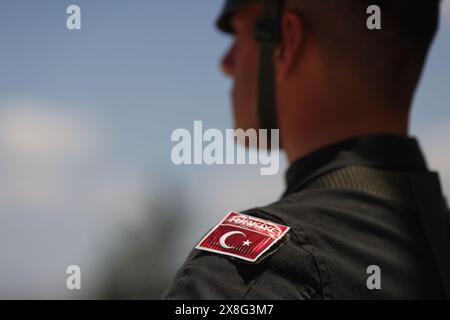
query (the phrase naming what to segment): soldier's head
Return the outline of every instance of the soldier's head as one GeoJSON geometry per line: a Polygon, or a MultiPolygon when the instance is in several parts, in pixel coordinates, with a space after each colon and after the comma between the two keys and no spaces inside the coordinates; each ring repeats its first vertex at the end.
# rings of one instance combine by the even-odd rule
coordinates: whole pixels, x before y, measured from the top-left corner
{"type": "MultiPolygon", "coordinates": [[[[222,62],[223,71],[233,79],[234,85],[232,93],[236,127],[245,129],[264,127],[258,117],[258,91],[264,91],[264,86],[259,83],[259,76],[266,76],[262,70],[269,67],[270,61],[260,64],[261,47],[264,42],[255,40],[255,30],[263,15],[267,16],[267,2],[280,2],[276,32],[278,36],[273,56],[275,99],[277,121],[285,147],[290,143],[285,137],[296,127],[313,140],[319,129],[333,135],[333,126],[340,127],[335,134],[352,135],[351,131],[363,130],[384,132],[405,130],[405,123],[416,87],[431,43],[437,29],[439,12],[439,0],[239,0],[228,0],[218,23],[221,29],[234,35],[234,42],[222,62]],[[377,5],[381,10],[381,29],[369,30],[367,19],[377,22],[376,12],[367,12],[371,5],[377,5]],[[372,128],[376,125],[375,121],[379,122],[379,128],[372,128]]],[[[259,92],[259,101],[265,96],[259,92]]]]}

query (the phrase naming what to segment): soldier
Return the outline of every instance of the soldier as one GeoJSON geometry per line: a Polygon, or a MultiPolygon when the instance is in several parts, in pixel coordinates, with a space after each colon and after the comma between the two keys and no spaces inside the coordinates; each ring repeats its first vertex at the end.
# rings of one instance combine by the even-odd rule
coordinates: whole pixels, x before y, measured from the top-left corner
{"type": "Polygon", "coordinates": [[[291,165],[286,175],[287,190],[278,202],[241,213],[231,212],[199,242],[169,288],[165,298],[170,299],[411,299],[444,298],[450,294],[450,258],[449,215],[437,174],[429,171],[417,141],[408,135],[408,121],[413,96],[438,24],[439,0],[337,0],[228,0],[218,21],[218,28],[233,35],[235,41],[223,61],[223,71],[234,80],[233,103],[236,127],[244,129],[255,128],[280,129],[281,143],[291,165]],[[382,15],[381,30],[369,30],[366,25],[367,9],[371,5],[379,5],[382,15]]]}

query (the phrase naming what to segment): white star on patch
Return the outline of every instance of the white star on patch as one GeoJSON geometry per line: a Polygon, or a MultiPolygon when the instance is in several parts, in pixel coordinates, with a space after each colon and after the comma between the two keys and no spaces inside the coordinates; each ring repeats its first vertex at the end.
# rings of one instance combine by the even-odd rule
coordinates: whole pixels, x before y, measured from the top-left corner
{"type": "Polygon", "coordinates": [[[251,242],[248,240],[247,240],[243,242],[244,247],[245,246],[249,246],[252,242],[251,242]]]}

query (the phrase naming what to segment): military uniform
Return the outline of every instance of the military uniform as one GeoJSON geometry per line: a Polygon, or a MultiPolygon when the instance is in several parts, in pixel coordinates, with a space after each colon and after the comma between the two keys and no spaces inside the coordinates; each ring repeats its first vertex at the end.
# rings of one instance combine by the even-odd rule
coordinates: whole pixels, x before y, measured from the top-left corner
{"type": "MultiPolygon", "coordinates": [[[[414,179],[414,175],[424,175],[436,180],[436,175],[429,171],[416,139],[390,135],[374,135],[354,138],[325,147],[297,161],[287,172],[287,190],[279,201],[265,207],[248,210],[243,214],[290,227],[284,240],[258,262],[250,262],[223,254],[194,249],[167,292],[165,299],[417,299],[444,298],[444,286],[439,274],[439,268],[420,214],[420,194],[411,194],[420,181],[414,179]],[[378,266],[380,271],[380,288],[369,288],[367,271],[369,266],[378,266]]],[[[439,241],[448,252],[448,232],[443,231],[439,241]]],[[[435,194],[448,213],[440,188],[429,191],[435,194]]],[[[443,230],[449,230],[447,219],[443,230]]]]}

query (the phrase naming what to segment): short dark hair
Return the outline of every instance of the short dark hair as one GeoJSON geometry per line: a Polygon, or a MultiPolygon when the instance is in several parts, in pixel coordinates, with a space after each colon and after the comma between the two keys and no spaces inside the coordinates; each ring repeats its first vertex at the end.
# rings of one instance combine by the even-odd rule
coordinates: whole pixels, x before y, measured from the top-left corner
{"type": "Polygon", "coordinates": [[[397,98],[401,95],[412,96],[422,70],[429,49],[438,27],[440,0],[288,0],[287,5],[297,9],[304,19],[306,26],[316,37],[318,42],[323,45],[332,63],[339,62],[339,66],[346,68],[351,67],[359,76],[369,77],[374,89],[378,89],[389,98],[397,98]],[[366,22],[369,17],[366,11],[370,5],[377,5],[381,8],[382,30],[369,30],[366,26],[366,22]]]}

